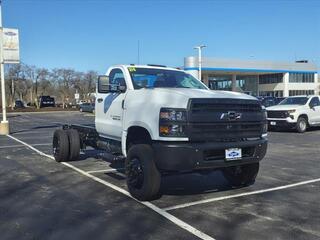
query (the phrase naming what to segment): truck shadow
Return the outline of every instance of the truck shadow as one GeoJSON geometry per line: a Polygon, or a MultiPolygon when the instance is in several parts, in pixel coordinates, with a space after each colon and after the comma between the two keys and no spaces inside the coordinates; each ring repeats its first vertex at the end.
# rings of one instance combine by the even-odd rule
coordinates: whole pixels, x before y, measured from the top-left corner
{"type": "Polygon", "coordinates": [[[225,191],[229,190],[233,188],[227,181],[219,170],[204,174],[198,173],[193,173],[176,175],[166,176],[162,177],[161,187],[161,191],[163,195],[195,195],[203,193],[208,193],[225,191]]]}
{"type": "MultiPolygon", "coordinates": [[[[200,172],[177,174],[167,175],[163,175],[161,181],[161,186],[160,190],[162,195],[172,195],[181,196],[194,195],[206,193],[218,192],[227,191],[234,188],[227,182],[220,170],[214,170],[216,171],[204,172],[200,172]]],[[[125,181],[124,163],[124,159],[115,159],[113,156],[102,151],[94,150],[86,150],[85,154],[81,160],[85,160],[90,157],[101,159],[107,163],[110,168],[119,170],[109,173],[105,173],[105,176],[110,177],[115,180],[120,181],[125,181]]]]}

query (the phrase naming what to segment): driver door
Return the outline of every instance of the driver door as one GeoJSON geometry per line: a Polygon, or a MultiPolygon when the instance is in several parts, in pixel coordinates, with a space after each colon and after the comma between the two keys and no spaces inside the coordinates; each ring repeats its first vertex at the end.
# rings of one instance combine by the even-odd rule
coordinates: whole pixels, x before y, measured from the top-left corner
{"type": "Polygon", "coordinates": [[[100,136],[112,139],[121,141],[122,132],[123,114],[123,104],[126,94],[126,84],[125,80],[124,75],[121,69],[116,68],[111,71],[109,75],[108,82],[98,82],[98,90],[96,98],[96,118],[95,122],[96,124],[96,128],[100,136]],[[122,90],[118,90],[121,85],[122,90]]]}
{"type": "Polygon", "coordinates": [[[320,102],[319,97],[314,97],[310,100],[309,105],[310,108],[309,113],[309,123],[312,124],[320,124],[320,102]]]}

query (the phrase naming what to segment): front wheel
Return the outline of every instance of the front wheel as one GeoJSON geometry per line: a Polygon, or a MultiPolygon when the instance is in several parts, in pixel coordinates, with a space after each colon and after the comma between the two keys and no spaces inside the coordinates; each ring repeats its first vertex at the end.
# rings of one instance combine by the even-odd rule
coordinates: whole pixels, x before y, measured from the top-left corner
{"type": "Polygon", "coordinates": [[[154,152],[151,146],[146,144],[138,144],[133,146],[128,150],[128,155],[125,161],[125,170],[127,178],[127,186],[131,195],[135,198],[139,200],[144,201],[153,200],[160,197],[159,193],[161,180],[161,176],[155,164],[154,159],[154,152]]]}
{"type": "Polygon", "coordinates": [[[233,187],[238,187],[251,185],[254,183],[259,170],[259,163],[255,163],[251,164],[237,166],[224,168],[222,171],[224,176],[233,187]]]}
{"type": "Polygon", "coordinates": [[[297,121],[296,128],[299,133],[304,133],[307,129],[308,124],[307,120],[303,117],[299,117],[297,121]]]}

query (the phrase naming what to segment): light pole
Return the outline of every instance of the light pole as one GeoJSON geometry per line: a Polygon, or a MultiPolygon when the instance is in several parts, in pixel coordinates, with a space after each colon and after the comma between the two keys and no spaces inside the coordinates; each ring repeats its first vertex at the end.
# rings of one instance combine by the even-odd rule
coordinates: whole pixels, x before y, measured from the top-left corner
{"type": "Polygon", "coordinates": [[[9,134],[9,122],[7,121],[6,114],[6,106],[5,89],[4,72],[4,68],[3,49],[3,36],[2,17],[2,1],[0,0],[0,69],[1,85],[2,105],[2,110],[3,118],[0,124],[0,135],[5,135],[9,134]]]}
{"type": "Polygon", "coordinates": [[[202,52],[202,48],[204,48],[207,46],[205,45],[198,45],[200,46],[196,46],[193,48],[198,50],[198,69],[199,67],[198,73],[198,77],[200,81],[202,80],[201,77],[201,72],[202,62],[202,58],[201,54],[202,52]]]}

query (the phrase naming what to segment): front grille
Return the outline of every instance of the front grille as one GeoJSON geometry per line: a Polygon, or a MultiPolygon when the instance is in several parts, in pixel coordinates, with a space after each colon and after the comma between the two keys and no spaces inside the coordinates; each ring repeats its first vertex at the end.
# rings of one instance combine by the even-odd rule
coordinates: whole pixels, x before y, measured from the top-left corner
{"type": "Polygon", "coordinates": [[[230,111],[252,112],[262,111],[261,110],[261,106],[259,102],[255,100],[248,100],[228,99],[197,99],[196,103],[193,100],[191,108],[193,113],[204,113],[219,112],[227,110],[230,111]]]}
{"type": "Polygon", "coordinates": [[[252,138],[261,136],[262,132],[262,126],[261,122],[247,122],[219,123],[215,122],[210,124],[204,123],[206,124],[200,123],[193,123],[189,125],[190,138],[195,141],[200,141],[204,140],[209,141],[214,141],[225,142],[225,139],[227,139],[231,142],[234,141],[238,141],[244,138],[252,138]]]}
{"type": "Polygon", "coordinates": [[[284,118],[288,117],[287,114],[287,112],[285,111],[267,111],[267,114],[268,118],[284,118]]]}
{"type": "Polygon", "coordinates": [[[222,99],[191,99],[189,104],[188,119],[188,136],[191,141],[217,141],[222,142],[229,141],[231,142],[236,141],[240,141],[246,138],[253,138],[261,136],[263,129],[264,120],[261,106],[259,102],[255,100],[222,99]],[[240,119],[235,120],[225,119],[221,117],[221,115],[232,111],[238,113],[241,115],[240,119]]]}

